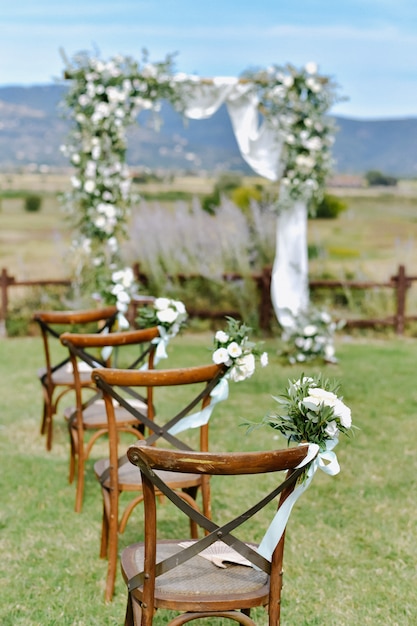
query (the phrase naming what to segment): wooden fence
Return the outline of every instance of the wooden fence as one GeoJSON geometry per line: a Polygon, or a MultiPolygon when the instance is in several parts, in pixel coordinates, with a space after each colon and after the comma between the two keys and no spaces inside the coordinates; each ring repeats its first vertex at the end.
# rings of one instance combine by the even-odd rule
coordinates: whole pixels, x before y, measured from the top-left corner
{"type": "MultiPolygon", "coordinates": [[[[404,333],[406,323],[417,319],[417,315],[406,314],[407,293],[413,282],[417,280],[417,276],[408,276],[404,265],[399,265],[396,275],[392,276],[386,282],[338,280],[311,280],[309,284],[310,290],[321,289],[367,290],[381,288],[391,290],[394,302],[393,315],[375,318],[345,320],[347,327],[357,327],[361,328],[382,326],[391,327],[400,335],[404,333]]],[[[7,337],[6,322],[8,317],[9,297],[9,290],[15,287],[64,286],[70,286],[70,280],[52,280],[18,281],[3,268],[0,275],[0,337],[7,337]]],[[[271,331],[274,314],[270,296],[271,274],[271,267],[266,267],[259,273],[252,274],[251,278],[255,282],[258,293],[258,312],[260,329],[267,333],[271,331]]],[[[218,319],[228,315],[234,317],[240,317],[240,312],[233,310],[197,309],[186,303],[190,317],[197,317],[205,319],[218,319]]],[[[136,264],[134,271],[139,282],[146,287],[148,283],[148,278],[136,264]]],[[[182,274],[174,277],[181,285],[189,280],[202,277],[195,275],[189,275],[182,274]]],[[[222,275],[223,280],[227,282],[242,280],[241,274],[231,273],[222,275]]],[[[141,304],[133,302],[130,314],[131,319],[135,319],[136,308],[141,304]]]]}

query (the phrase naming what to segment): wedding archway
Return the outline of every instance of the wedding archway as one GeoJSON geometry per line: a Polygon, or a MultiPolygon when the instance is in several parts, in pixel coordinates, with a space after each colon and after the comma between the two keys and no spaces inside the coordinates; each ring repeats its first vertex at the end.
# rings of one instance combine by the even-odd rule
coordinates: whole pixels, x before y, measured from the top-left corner
{"type": "Polygon", "coordinates": [[[126,162],[126,128],[135,122],[140,111],[146,109],[157,111],[161,100],[166,99],[187,118],[204,119],[214,114],[222,104],[226,105],[242,157],[256,173],[272,181],[280,181],[279,197],[276,207],[277,214],[276,251],[272,275],[271,298],[278,321],[283,328],[291,328],[296,318],[309,305],[307,245],[307,222],[309,201],[322,196],[326,179],[331,169],[331,150],[335,128],[332,120],[327,114],[336,97],[336,86],[328,77],[319,75],[315,63],[309,63],[300,70],[291,65],[274,66],[255,72],[244,72],[241,77],[217,77],[210,79],[174,73],[172,57],[168,56],[163,62],[151,64],[145,54],[141,64],[129,57],[114,57],[107,62],[81,52],[71,60],[65,59],[65,76],[71,79],[71,85],[64,102],[67,112],[74,123],[68,142],[63,149],[77,172],[72,179],[72,190],[66,197],[66,205],[72,213],[78,232],[71,252],[76,262],[75,273],[86,282],[86,274],[91,282],[89,288],[107,301],[115,302],[121,311],[125,310],[133,287],[133,275],[130,269],[121,267],[120,242],[126,235],[126,223],[132,201],[128,168],[126,162]]]}

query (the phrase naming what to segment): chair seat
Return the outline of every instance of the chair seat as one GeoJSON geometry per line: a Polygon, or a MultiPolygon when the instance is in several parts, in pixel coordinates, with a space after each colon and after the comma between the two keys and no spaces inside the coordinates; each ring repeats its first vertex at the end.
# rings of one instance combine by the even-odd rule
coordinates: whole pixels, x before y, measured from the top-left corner
{"type": "MultiPolygon", "coordinates": [[[[74,385],[74,377],[72,368],[70,363],[68,363],[59,368],[52,373],[52,381],[54,385],[74,385]]],[[[92,368],[87,369],[80,370],[80,381],[82,385],[92,385],[91,374],[92,368]]],[[[46,375],[46,368],[40,368],[37,373],[40,380],[46,375]]]]}
{"type": "MultiPolygon", "coordinates": [[[[188,473],[179,473],[167,471],[156,471],[155,473],[165,481],[169,482],[170,486],[174,489],[182,489],[201,485],[201,476],[196,474],[188,473]]],[[[141,490],[141,475],[137,468],[128,462],[119,467],[118,473],[119,475],[119,485],[122,490],[130,491],[141,490]]],[[[94,465],[94,470],[98,480],[109,465],[109,459],[99,459],[94,465]]],[[[105,488],[110,488],[110,477],[102,483],[105,488]]]]}
{"type": "MultiPolygon", "coordinates": [[[[107,429],[108,425],[105,404],[102,399],[98,399],[83,411],[83,425],[84,429],[107,429]]],[[[119,427],[123,425],[134,425],[139,423],[130,412],[119,405],[115,404],[115,414],[116,422],[119,427]]],[[[138,400],[134,400],[129,403],[134,406],[145,415],[147,414],[147,406],[145,403],[138,400]]],[[[69,421],[75,410],[75,407],[68,407],[64,412],[65,419],[69,421]]],[[[74,422],[73,427],[77,427],[76,422],[74,422]]]]}
{"type": "MultiPolygon", "coordinates": [[[[190,612],[194,609],[201,610],[214,610],[214,606],[221,602],[223,610],[230,610],[234,608],[248,608],[268,603],[269,583],[269,576],[263,572],[248,566],[232,564],[223,568],[216,565],[198,554],[180,565],[156,578],[155,599],[155,606],[174,608],[174,602],[179,601],[183,610],[185,601],[190,612]],[[226,604],[230,597],[230,605],[226,604]]],[[[122,572],[126,582],[138,573],[143,571],[143,565],[144,547],[142,543],[136,543],[124,549],[121,556],[121,564],[122,572]]],[[[157,554],[156,563],[182,550],[179,541],[164,541],[157,544],[157,554]]],[[[141,586],[136,592],[140,595],[142,590],[141,586]]]]}

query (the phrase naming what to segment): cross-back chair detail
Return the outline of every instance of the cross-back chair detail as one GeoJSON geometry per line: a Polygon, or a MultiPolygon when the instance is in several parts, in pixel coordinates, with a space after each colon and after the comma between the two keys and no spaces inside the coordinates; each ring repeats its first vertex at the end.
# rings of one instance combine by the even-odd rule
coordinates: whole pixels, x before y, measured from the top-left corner
{"type": "MultiPolygon", "coordinates": [[[[41,434],[46,434],[46,447],[48,451],[52,448],[53,430],[53,418],[57,411],[59,403],[65,395],[74,390],[74,377],[69,365],[70,359],[69,355],[54,364],[52,353],[52,342],[59,339],[61,333],[56,329],[62,326],[62,331],[77,327],[85,330],[93,325],[97,327],[97,333],[106,333],[113,328],[118,312],[115,305],[98,309],[89,309],[77,311],[39,311],[35,313],[33,318],[39,325],[41,332],[44,351],[45,366],[38,371],[38,376],[42,386],[43,398],[43,408],[41,424],[41,434]]],[[[90,372],[84,372],[81,376],[81,383],[83,387],[92,387],[90,372]]]]}
{"type": "MultiPolygon", "coordinates": [[[[124,531],[132,510],[143,500],[142,486],[139,473],[119,450],[116,425],[115,404],[119,404],[144,424],[145,433],[138,436],[151,445],[162,439],[164,443],[186,452],[192,449],[184,440],[183,436],[173,435],[168,431],[188,414],[196,409],[204,410],[210,405],[212,392],[224,376],[226,369],[223,365],[210,364],[202,366],[160,370],[133,371],[110,368],[93,370],[93,379],[97,387],[103,394],[107,412],[109,435],[109,458],[98,461],[95,465],[95,474],[101,485],[103,500],[103,517],[100,554],[102,558],[108,557],[108,566],[105,599],[110,600],[113,596],[118,556],[118,535],[124,531]],[[127,387],[133,389],[138,386],[147,388],[151,391],[157,388],[186,386],[189,390],[190,396],[185,407],[171,415],[162,415],[153,395],[147,414],[132,404],[129,398],[122,395],[122,391],[127,387]],[[136,496],[131,499],[120,515],[119,510],[119,500],[121,492],[136,492],[136,496]],[[154,403],[157,407],[156,416],[153,407],[154,403]]],[[[196,495],[201,490],[203,512],[210,517],[210,493],[208,477],[189,473],[171,475],[171,484],[192,507],[197,508],[196,495]]],[[[209,445],[208,424],[199,425],[199,448],[206,451],[209,445]]],[[[198,534],[197,524],[191,519],[190,524],[190,535],[195,538],[198,534]]]]}
{"type": "Polygon", "coordinates": [[[130,447],[127,453],[130,462],[139,467],[142,478],[144,501],[144,541],[124,548],[121,557],[122,573],[128,588],[128,598],[125,626],[152,626],[156,609],[168,609],[182,612],[168,624],[172,626],[203,618],[224,617],[247,626],[257,626],[250,616],[251,609],[258,606],[267,607],[269,626],[278,626],[280,622],[280,609],[285,530],[278,539],[271,559],[266,559],[258,552],[256,544],[244,542],[234,534],[237,529],[242,533],[242,526],[270,502],[279,496],[279,508],[293,491],[297,480],[304,471],[309,448],[308,446],[263,452],[233,453],[188,452],[152,447],[141,441],[130,447]],[[260,480],[255,502],[245,511],[246,498],[241,498],[243,512],[227,522],[219,524],[182,500],[163,477],[166,471],[173,473],[191,472],[205,476],[236,476],[287,471],[284,480],[265,493],[260,480]],[[158,508],[155,502],[161,492],[185,514],[206,530],[206,535],[195,542],[185,542],[181,539],[158,541],[158,508]],[[233,562],[236,553],[246,559],[246,565],[235,564],[223,569],[199,555],[204,551],[218,552],[219,545],[234,556],[224,557],[233,562]]]}
{"type": "MultiPolygon", "coordinates": [[[[109,367],[112,362],[122,356],[123,347],[134,346],[134,355],[130,354],[126,367],[133,369],[140,367],[152,368],[156,346],[155,340],[160,336],[157,326],[146,329],[116,332],[108,334],[64,333],[60,336],[61,343],[68,348],[74,374],[75,394],[75,406],[65,410],[65,415],[68,425],[70,440],[70,457],[69,478],[70,484],[77,476],[75,510],[81,512],[83,498],[85,464],[96,441],[108,432],[107,415],[101,391],[96,388],[91,378],[92,369],[109,367]],[[83,398],[82,374],[81,367],[84,363],[90,368],[89,377],[96,392],[87,399],[83,398]]],[[[139,430],[143,424],[130,412],[117,403],[114,410],[118,430],[140,437],[139,430]]],[[[143,415],[147,415],[150,393],[146,389],[144,394],[132,389],[124,388],[123,392],[131,397],[140,408],[143,415]]],[[[151,408],[150,415],[154,414],[151,408]]]]}

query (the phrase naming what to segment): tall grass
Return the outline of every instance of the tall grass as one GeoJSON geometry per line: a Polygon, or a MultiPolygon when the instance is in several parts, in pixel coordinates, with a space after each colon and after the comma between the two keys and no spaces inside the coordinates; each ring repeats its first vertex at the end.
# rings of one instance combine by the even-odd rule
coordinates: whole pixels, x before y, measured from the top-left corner
{"type": "Polygon", "coordinates": [[[146,273],[159,283],[166,279],[166,274],[188,273],[196,273],[212,279],[220,279],[223,273],[236,272],[244,275],[262,268],[265,262],[272,262],[274,253],[275,239],[275,216],[270,212],[262,211],[257,203],[252,203],[248,214],[243,213],[234,203],[224,198],[215,215],[211,215],[202,209],[199,199],[195,198],[192,203],[178,202],[170,209],[156,202],[152,203],[142,201],[133,213],[130,241],[127,247],[129,260],[139,262],[146,273]]]}
{"type": "MultiPolygon", "coordinates": [[[[417,393],[414,381],[416,353],[414,341],[396,338],[386,341],[338,337],[339,365],[303,368],[306,374],[322,371],[326,376],[340,380],[345,402],[351,407],[354,422],[360,429],[354,438],[342,438],[336,449],[342,472],[333,478],[318,472],[311,486],[295,506],[289,522],[286,547],[282,626],[411,626],[417,622],[415,595],[417,580],[417,508],[415,504],[417,484],[417,458],[414,445],[417,415],[417,393]]],[[[0,522],[0,624],[7,626],[102,626],[123,624],[126,589],[118,574],[114,602],[105,606],[103,598],[106,564],[98,558],[101,509],[101,495],[92,471],[92,461],[88,463],[85,504],[82,514],[73,513],[74,487],[67,484],[68,440],[62,417],[57,417],[53,450],[47,453],[39,429],[41,409],[41,391],[35,369],[43,363],[40,338],[0,339],[0,390],[2,401],[0,413],[1,495],[0,522]]],[[[265,345],[270,355],[270,366],[258,370],[251,379],[231,386],[229,399],[216,407],[211,423],[211,448],[219,450],[249,450],[285,446],[269,429],[256,430],[249,436],[240,425],[244,420],[258,420],[275,405],[271,396],[281,393],[289,377],[298,376],[302,371],[279,362],[276,341],[269,339],[265,345]]],[[[187,332],[170,344],[168,365],[173,366],[209,362],[212,335],[187,332]]],[[[237,509],[243,493],[247,499],[256,486],[250,485],[242,492],[219,480],[213,481],[213,507],[237,509]]],[[[142,510],[139,506],[121,539],[121,547],[142,538],[142,510]]],[[[179,524],[167,505],[162,505],[164,530],[170,536],[179,524]]],[[[251,529],[259,539],[268,520],[262,517],[251,529]]],[[[265,614],[262,610],[255,614],[258,626],[266,626],[265,614]]],[[[162,613],[156,617],[156,626],[167,623],[162,613]]]]}

